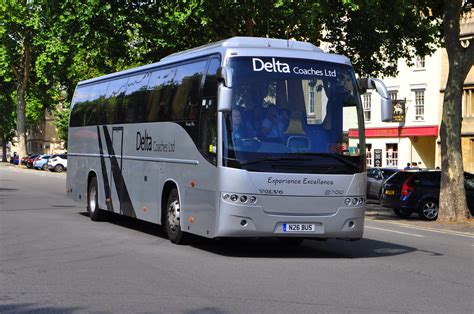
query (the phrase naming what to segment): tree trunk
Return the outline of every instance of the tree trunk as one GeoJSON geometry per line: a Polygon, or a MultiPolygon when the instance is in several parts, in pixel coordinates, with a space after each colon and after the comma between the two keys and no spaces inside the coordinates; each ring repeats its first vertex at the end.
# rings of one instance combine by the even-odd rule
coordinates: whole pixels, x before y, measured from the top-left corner
{"type": "Polygon", "coordinates": [[[2,162],[7,162],[7,140],[3,139],[2,140],[2,162]]]}
{"type": "Polygon", "coordinates": [[[17,87],[17,126],[16,131],[18,139],[18,152],[19,158],[27,155],[26,147],[26,131],[25,114],[26,106],[24,97],[25,95],[25,89],[23,89],[23,84],[19,83],[17,87]]]}
{"type": "Polygon", "coordinates": [[[449,74],[444,96],[442,123],[440,131],[441,143],[442,166],[440,195],[439,212],[439,221],[459,221],[464,220],[469,217],[466,200],[466,195],[464,185],[464,181],[461,138],[461,127],[462,123],[461,114],[461,110],[463,86],[464,79],[460,78],[455,66],[450,64],[449,74]]]}
{"type": "Polygon", "coordinates": [[[462,221],[470,216],[467,206],[464,184],[464,173],[462,155],[461,137],[462,117],[462,103],[463,85],[469,71],[473,64],[474,54],[474,44],[472,40],[468,48],[462,48],[460,41],[460,31],[461,1],[444,0],[444,17],[443,21],[444,29],[444,39],[448,56],[449,64],[449,72],[444,97],[442,120],[440,132],[441,145],[442,167],[439,207],[439,221],[462,221]]]}
{"type": "Polygon", "coordinates": [[[15,71],[17,74],[17,128],[16,128],[18,140],[18,150],[19,158],[27,155],[26,146],[26,124],[25,113],[26,109],[25,96],[28,84],[30,72],[30,61],[31,61],[29,37],[27,35],[23,43],[23,54],[21,62],[21,71],[15,71]]]}

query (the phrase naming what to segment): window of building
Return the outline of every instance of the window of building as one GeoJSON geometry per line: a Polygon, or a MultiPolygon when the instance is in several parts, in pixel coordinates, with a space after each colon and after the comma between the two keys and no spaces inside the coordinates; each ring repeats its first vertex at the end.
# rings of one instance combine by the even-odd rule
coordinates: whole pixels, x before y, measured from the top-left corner
{"type": "Polygon", "coordinates": [[[372,166],[373,162],[372,161],[372,144],[368,144],[367,142],[366,147],[366,165],[368,166],[372,166]]]}
{"type": "Polygon", "coordinates": [[[371,94],[364,94],[363,97],[363,105],[364,119],[366,122],[370,122],[371,120],[371,94]]]}
{"type": "Polygon", "coordinates": [[[397,100],[398,94],[398,92],[396,91],[389,91],[389,95],[391,100],[397,100]]]}
{"type": "Polygon", "coordinates": [[[415,62],[415,68],[418,69],[424,69],[425,67],[425,57],[417,56],[416,55],[415,62]]]}
{"type": "Polygon", "coordinates": [[[464,92],[463,97],[463,101],[462,116],[465,117],[474,117],[474,89],[465,89],[464,92]]]}
{"type": "Polygon", "coordinates": [[[395,144],[386,144],[386,163],[388,167],[397,167],[398,165],[398,144],[394,143],[395,144]]]}
{"type": "Polygon", "coordinates": [[[424,95],[425,91],[423,90],[415,90],[415,120],[419,121],[423,121],[424,119],[424,102],[425,98],[424,95]]]}

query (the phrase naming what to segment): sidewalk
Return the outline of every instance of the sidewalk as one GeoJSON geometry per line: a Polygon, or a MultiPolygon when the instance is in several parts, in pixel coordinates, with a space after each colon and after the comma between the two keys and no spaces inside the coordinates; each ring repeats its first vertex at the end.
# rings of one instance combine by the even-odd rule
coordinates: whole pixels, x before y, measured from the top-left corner
{"type": "Polygon", "coordinates": [[[391,222],[403,225],[403,224],[408,225],[412,227],[418,227],[427,229],[431,229],[453,231],[467,233],[471,233],[474,237],[474,219],[472,218],[465,222],[448,222],[428,221],[420,219],[416,213],[414,213],[408,218],[401,218],[395,215],[392,209],[388,208],[382,207],[375,201],[369,201],[365,217],[370,220],[379,221],[391,222]]]}

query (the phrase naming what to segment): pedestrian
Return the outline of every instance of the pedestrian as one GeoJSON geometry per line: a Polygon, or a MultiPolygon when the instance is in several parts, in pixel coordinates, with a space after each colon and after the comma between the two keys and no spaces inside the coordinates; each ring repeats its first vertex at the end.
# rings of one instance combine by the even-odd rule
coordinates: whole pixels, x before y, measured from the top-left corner
{"type": "Polygon", "coordinates": [[[417,162],[412,162],[412,166],[411,169],[420,169],[418,166],[417,162]]]}
{"type": "Polygon", "coordinates": [[[410,170],[411,168],[411,164],[412,163],[408,162],[406,168],[405,166],[404,170],[410,170]]]}

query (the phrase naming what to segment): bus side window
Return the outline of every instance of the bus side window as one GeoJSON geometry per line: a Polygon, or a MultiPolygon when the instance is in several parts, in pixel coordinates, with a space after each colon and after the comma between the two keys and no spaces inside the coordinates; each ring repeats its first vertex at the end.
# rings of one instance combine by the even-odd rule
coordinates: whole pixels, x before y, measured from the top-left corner
{"type": "Polygon", "coordinates": [[[102,118],[104,110],[103,105],[107,88],[108,83],[100,83],[93,86],[91,92],[90,92],[85,113],[84,125],[88,126],[92,125],[96,125],[104,123],[102,118]]]}
{"type": "Polygon", "coordinates": [[[106,96],[106,110],[105,114],[106,118],[106,124],[112,124],[119,123],[118,119],[124,94],[125,94],[126,85],[129,78],[122,78],[122,79],[111,81],[108,86],[106,96]]]}
{"type": "Polygon", "coordinates": [[[199,89],[200,89],[202,76],[205,69],[206,61],[201,61],[178,66],[174,81],[177,87],[173,100],[171,114],[171,121],[190,120],[197,120],[198,107],[199,89]]]}
{"type": "Polygon", "coordinates": [[[172,82],[174,71],[171,67],[167,69],[162,69],[152,72],[151,75],[148,86],[149,94],[147,102],[146,115],[146,121],[150,122],[165,121],[169,118],[169,95],[172,88],[170,84],[172,82]]]}
{"type": "Polygon", "coordinates": [[[85,110],[86,102],[89,97],[89,94],[91,90],[91,86],[87,86],[85,87],[78,87],[75,92],[74,97],[72,101],[72,108],[70,118],[70,127],[75,127],[84,126],[84,122],[85,110]]]}
{"type": "Polygon", "coordinates": [[[143,73],[130,77],[127,84],[127,88],[125,94],[122,106],[122,113],[123,115],[122,122],[127,123],[145,122],[146,101],[148,94],[148,84],[150,77],[150,72],[147,73],[143,73]]]}
{"type": "Polygon", "coordinates": [[[217,92],[218,88],[216,72],[220,64],[220,59],[214,58],[210,60],[206,76],[200,108],[201,112],[200,117],[199,144],[199,148],[204,155],[215,165],[217,162],[216,156],[217,150],[217,92]]]}

